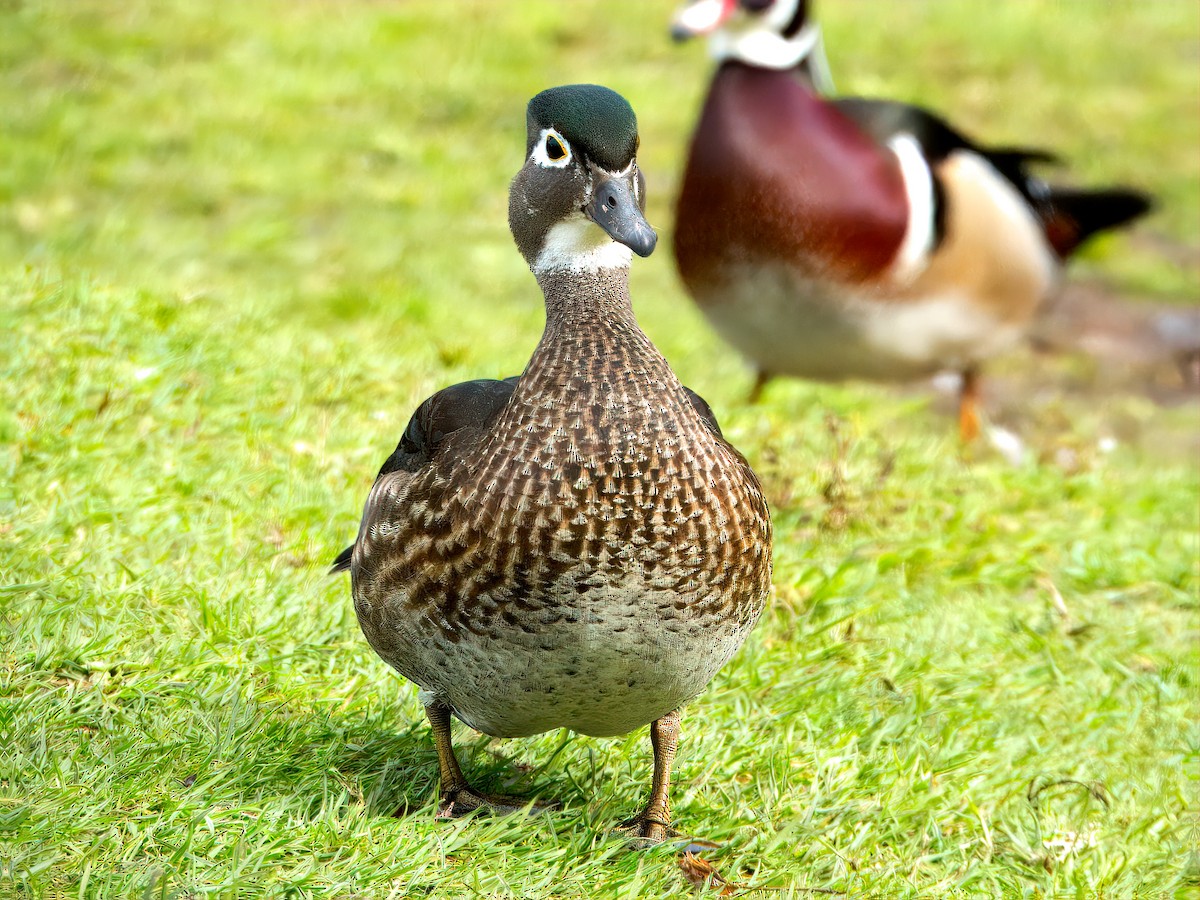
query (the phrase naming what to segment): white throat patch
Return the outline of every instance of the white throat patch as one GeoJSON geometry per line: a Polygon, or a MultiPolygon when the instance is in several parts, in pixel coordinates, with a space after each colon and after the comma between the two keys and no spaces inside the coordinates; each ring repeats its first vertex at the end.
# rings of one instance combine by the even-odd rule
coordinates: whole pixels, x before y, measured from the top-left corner
{"type": "Polygon", "coordinates": [[[598,271],[604,269],[630,268],[632,253],[628,247],[614,240],[601,228],[581,213],[576,213],[567,219],[556,224],[548,231],[540,251],[532,267],[535,273],[555,271],[598,271]]]}
{"type": "Polygon", "coordinates": [[[728,27],[715,31],[710,40],[710,54],[718,61],[733,59],[757,67],[781,70],[792,69],[814,54],[814,69],[821,73],[819,89],[827,90],[832,87],[824,57],[820,26],[811,23],[804,25],[796,35],[786,39],[768,22],[760,22],[740,30],[728,27]]]}

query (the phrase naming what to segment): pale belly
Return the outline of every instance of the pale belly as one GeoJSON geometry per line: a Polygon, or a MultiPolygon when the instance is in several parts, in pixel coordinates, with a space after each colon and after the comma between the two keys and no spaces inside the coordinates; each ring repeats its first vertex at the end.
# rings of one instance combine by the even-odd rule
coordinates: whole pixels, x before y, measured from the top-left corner
{"type": "Polygon", "coordinates": [[[827,380],[857,379],[898,380],[917,378],[948,369],[964,369],[1014,346],[1024,333],[1024,323],[999,318],[989,308],[963,302],[952,293],[894,301],[849,292],[833,295],[827,287],[804,280],[787,271],[731,274],[725,287],[708,291],[699,304],[716,330],[760,370],[772,374],[827,380]]]}
{"type": "Polygon", "coordinates": [[[399,672],[451,708],[457,717],[474,729],[498,737],[518,737],[564,727],[591,736],[623,735],[668,713],[698,695],[743,642],[755,620],[737,621],[735,616],[682,616],[677,606],[681,596],[677,591],[655,589],[632,577],[618,587],[596,587],[572,600],[561,600],[541,622],[535,612],[521,626],[499,620],[451,640],[437,622],[423,616],[394,622],[385,634],[372,634],[364,621],[364,631],[377,652],[399,672]]]}

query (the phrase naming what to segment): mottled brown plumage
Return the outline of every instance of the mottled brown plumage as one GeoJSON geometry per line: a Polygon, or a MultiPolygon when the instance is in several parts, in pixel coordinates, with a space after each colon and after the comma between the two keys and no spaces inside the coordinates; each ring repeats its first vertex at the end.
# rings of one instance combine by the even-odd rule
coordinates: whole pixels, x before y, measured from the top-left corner
{"type": "MultiPolygon", "coordinates": [[[[448,712],[484,733],[508,738],[563,727],[591,735],[619,735],[653,721],[657,774],[651,802],[631,828],[640,839],[662,840],[669,820],[666,790],[679,724],[675,710],[699,693],[742,642],[761,612],[770,584],[771,524],[760,486],[745,460],[723,438],[705,402],[685,388],[635,321],[628,292],[628,251],[613,257],[611,239],[579,214],[602,191],[607,216],[616,209],[630,220],[604,229],[645,244],[635,160],[619,173],[595,171],[586,146],[575,146],[572,171],[536,160],[537,148],[514,183],[514,233],[546,297],[546,329],[523,375],[515,383],[483,382],[459,386],[451,399],[426,401],[370,494],[351,560],[355,606],[366,638],[383,659],[421,687],[438,743],[447,812],[513,804],[477,793],[467,785],[449,747],[448,712]],[[541,220],[548,209],[581,230],[577,252],[541,220]],[[569,203],[560,202],[564,184],[581,193],[569,203]]],[[[546,126],[530,119],[531,147],[546,126]]]]}

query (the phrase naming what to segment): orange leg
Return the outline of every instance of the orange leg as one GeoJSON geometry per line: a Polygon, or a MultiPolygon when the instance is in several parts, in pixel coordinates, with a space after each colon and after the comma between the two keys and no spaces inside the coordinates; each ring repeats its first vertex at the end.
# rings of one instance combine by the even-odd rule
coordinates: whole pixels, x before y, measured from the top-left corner
{"type": "Polygon", "coordinates": [[[765,387],[768,382],[773,379],[773,375],[763,370],[757,370],[755,381],[746,400],[750,404],[757,404],[761,399],[762,394],[765,387]]]}
{"type": "Polygon", "coordinates": [[[962,373],[962,381],[959,400],[959,420],[960,438],[965,445],[973,442],[980,434],[980,417],[979,413],[980,399],[979,376],[978,371],[974,368],[969,368],[962,373]]]}

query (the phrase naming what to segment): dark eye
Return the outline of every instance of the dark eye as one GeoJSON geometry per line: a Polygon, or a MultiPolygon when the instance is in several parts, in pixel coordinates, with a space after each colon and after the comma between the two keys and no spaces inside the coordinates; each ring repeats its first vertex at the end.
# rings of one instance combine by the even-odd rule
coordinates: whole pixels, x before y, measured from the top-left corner
{"type": "Polygon", "coordinates": [[[547,136],[545,145],[547,158],[552,161],[558,161],[567,155],[567,151],[559,140],[553,135],[547,136]]]}

